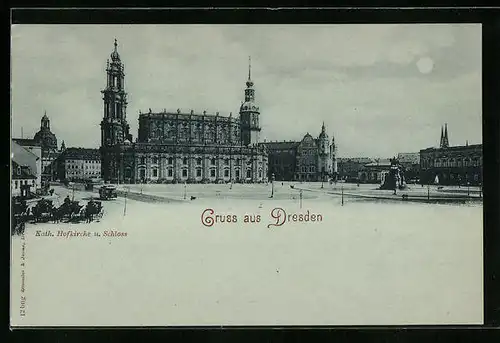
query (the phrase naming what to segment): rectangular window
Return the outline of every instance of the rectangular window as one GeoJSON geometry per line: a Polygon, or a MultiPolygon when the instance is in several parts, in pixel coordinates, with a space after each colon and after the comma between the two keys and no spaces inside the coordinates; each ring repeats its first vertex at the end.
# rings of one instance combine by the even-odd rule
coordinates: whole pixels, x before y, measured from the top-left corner
{"type": "Polygon", "coordinates": [[[188,163],[188,159],[187,158],[183,158],[183,165],[187,165],[188,163]]]}
{"type": "Polygon", "coordinates": [[[173,170],[172,169],[168,169],[168,177],[172,177],[173,175],[173,170]]]}
{"type": "Polygon", "coordinates": [[[196,171],[196,175],[197,177],[201,177],[201,169],[197,169],[196,171]]]}
{"type": "Polygon", "coordinates": [[[151,170],[153,171],[153,177],[157,177],[158,175],[158,170],[156,169],[151,170]]]}
{"type": "Polygon", "coordinates": [[[240,177],[240,170],[236,170],[236,178],[239,179],[240,177]]]}
{"type": "Polygon", "coordinates": [[[215,169],[212,169],[210,172],[211,177],[215,177],[215,169]]]}
{"type": "Polygon", "coordinates": [[[146,163],[145,158],[146,157],[141,157],[141,164],[145,164],[146,163]]]}
{"type": "Polygon", "coordinates": [[[183,169],[182,171],[182,175],[183,177],[187,177],[187,169],[183,169]]]}
{"type": "Polygon", "coordinates": [[[216,163],[215,158],[212,158],[211,161],[211,165],[215,165],[216,163]]]}
{"type": "Polygon", "coordinates": [[[19,181],[15,180],[15,189],[18,189],[18,182],[19,181]]]}
{"type": "Polygon", "coordinates": [[[169,158],[168,159],[168,164],[171,165],[173,164],[173,158],[171,157],[169,158]]]}
{"type": "Polygon", "coordinates": [[[153,157],[153,164],[158,164],[158,157],[153,157]]]}
{"type": "Polygon", "coordinates": [[[229,171],[227,168],[224,172],[224,177],[229,177],[229,171]]]}

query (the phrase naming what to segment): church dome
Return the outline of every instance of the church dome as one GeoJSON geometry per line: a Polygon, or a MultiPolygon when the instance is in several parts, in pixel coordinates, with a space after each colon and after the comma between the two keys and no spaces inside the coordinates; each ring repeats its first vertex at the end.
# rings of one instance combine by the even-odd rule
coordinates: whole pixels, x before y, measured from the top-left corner
{"type": "Polygon", "coordinates": [[[34,139],[37,142],[41,144],[43,150],[57,150],[57,139],[55,135],[55,134],[50,131],[46,130],[40,130],[35,134],[34,139]]]}
{"type": "Polygon", "coordinates": [[[111,54],[111,59],[114,61],[119,61],[120,59],[120,57],[117,51],[115,49],[111,54]]]}
{"type": "Polygon", "coordinates": [[[247,101],[243,103],[240,108],[241,111],[259,111],[259,107],[255,105],[256,104],[250,101],[247,101]]]}

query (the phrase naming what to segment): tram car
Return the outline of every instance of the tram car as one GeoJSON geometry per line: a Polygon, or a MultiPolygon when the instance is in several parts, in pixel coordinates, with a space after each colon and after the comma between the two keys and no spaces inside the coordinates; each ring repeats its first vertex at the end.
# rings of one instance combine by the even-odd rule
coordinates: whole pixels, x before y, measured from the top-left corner
{"type": "Polygon", "coordinates": [[[117,198],[117,191],[115,186],[108,185],[104,185],[100,187],[99,192],[100,199],[105,200],[116,198],[117,198]]]}

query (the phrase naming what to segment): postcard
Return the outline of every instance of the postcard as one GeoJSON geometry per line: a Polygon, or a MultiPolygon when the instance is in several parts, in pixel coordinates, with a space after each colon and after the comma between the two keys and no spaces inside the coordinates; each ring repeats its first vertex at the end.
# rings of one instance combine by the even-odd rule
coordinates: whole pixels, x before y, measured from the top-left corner
{"type": "Polygon", "coordinates": [[[18,25],[12,25],[11,190],[11,232],[10,319],[12,327],[125,326],[439,325],[444,324],[483,324],[483,194],[481,24],[245,25],[18,25]]]}

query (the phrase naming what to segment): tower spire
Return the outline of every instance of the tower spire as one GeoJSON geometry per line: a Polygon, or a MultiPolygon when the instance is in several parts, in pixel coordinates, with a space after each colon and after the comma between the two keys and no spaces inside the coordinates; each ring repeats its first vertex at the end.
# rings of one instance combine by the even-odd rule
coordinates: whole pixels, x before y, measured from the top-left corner
{"type": "Polygon", "coordinates": [[[114,51],[117,51],[117,46],[118,46],[116,37],[114,40],[114,51]]]}
{"type": "Polygon", "coordinates": [[[448,132],[447,127],[447,123],[445,123],[444,140],[444,145],[443,143],[444,147],[448,147],[449,145],[448,132]]]}
{"type": "Polygon", "coordinates": [[[249,56],[249,62],[248,77],[248,81],[251,81],[251,56],[249,56]]]}
{"type": "Polygon", "coordinates": [[[440,144],[440,148],[442,148],[444,144],[444,136],[443,125],[441,128],[441,133],[440,144]]]}

